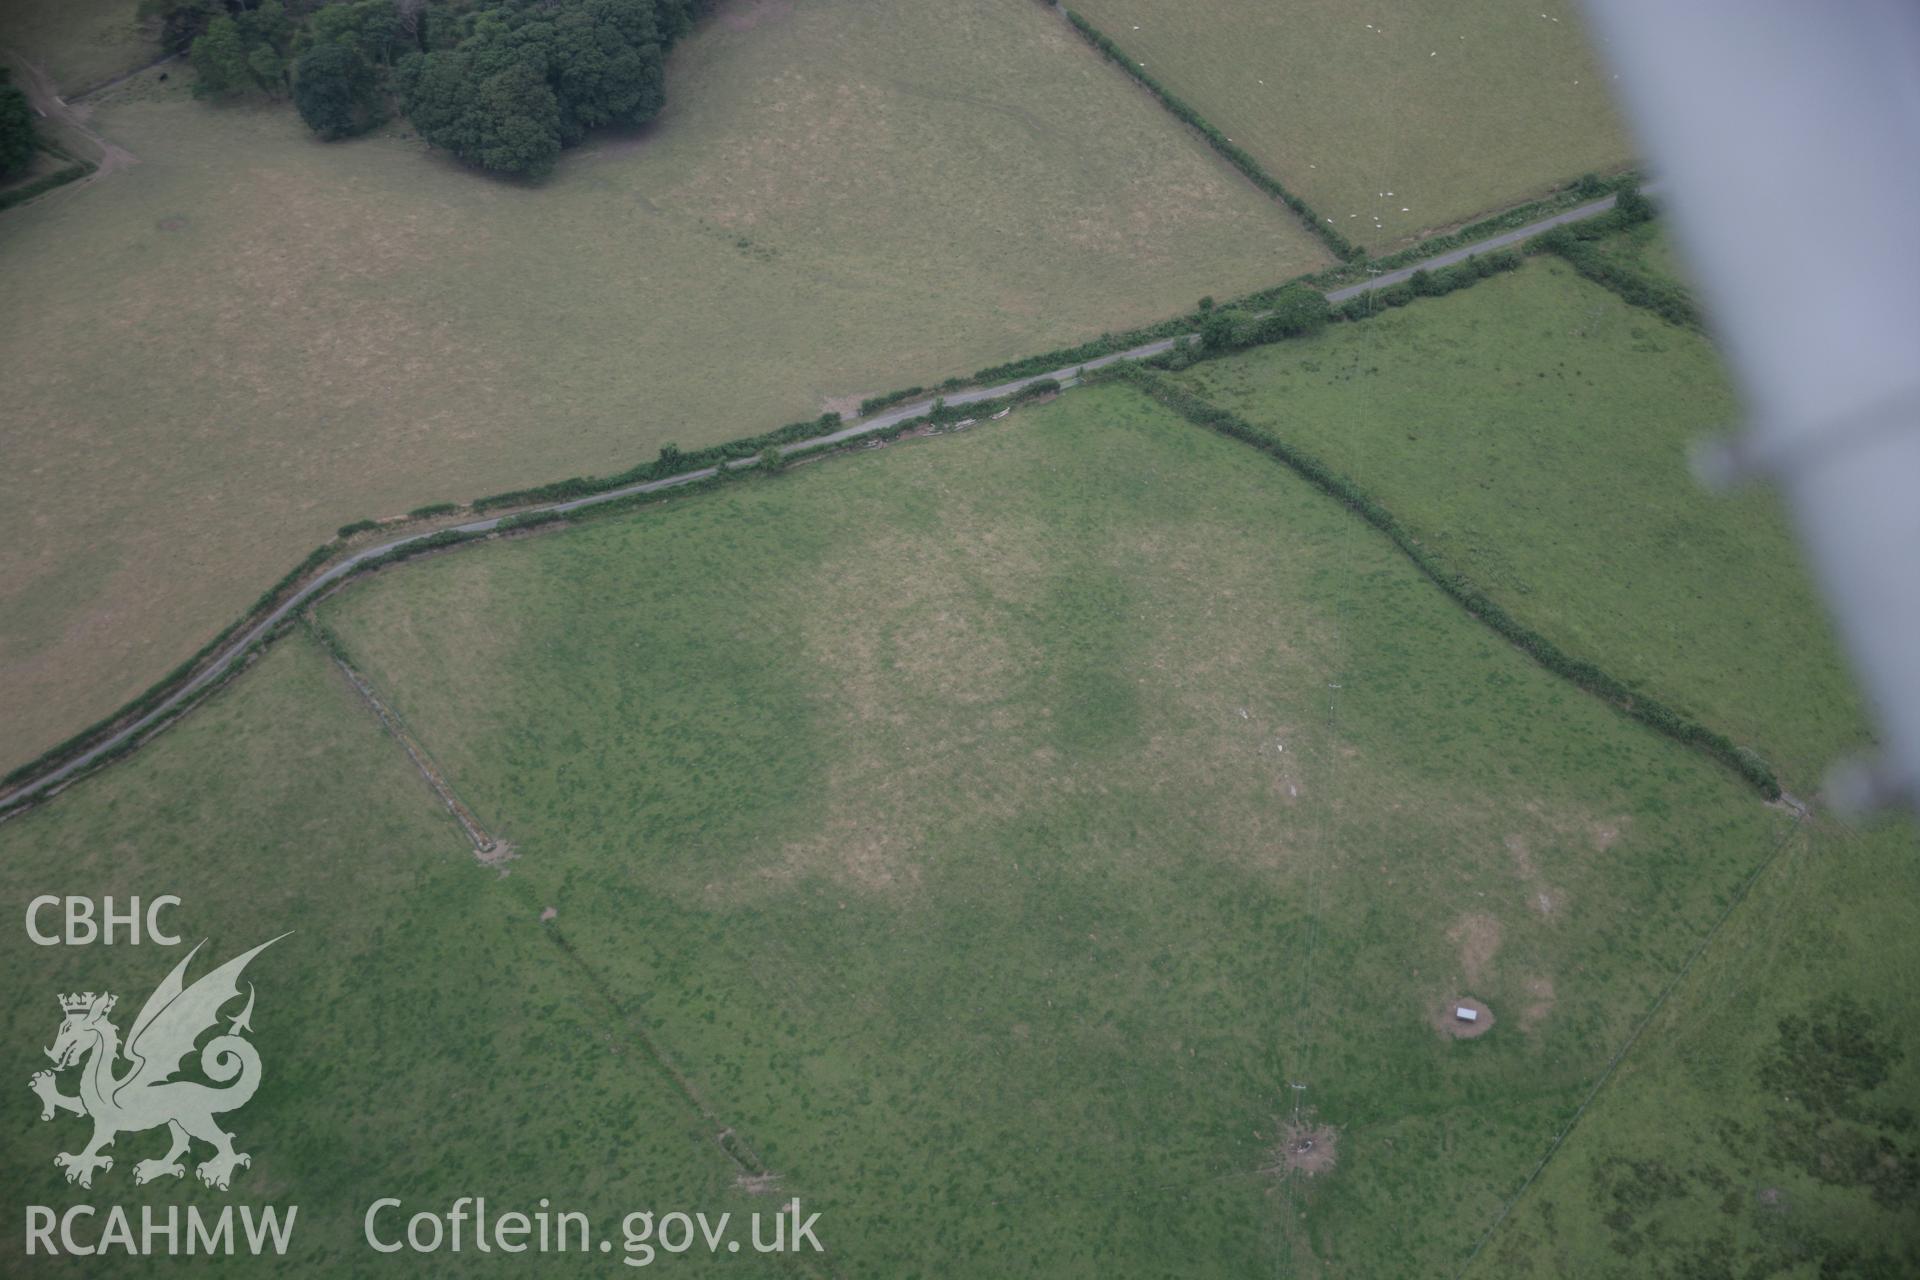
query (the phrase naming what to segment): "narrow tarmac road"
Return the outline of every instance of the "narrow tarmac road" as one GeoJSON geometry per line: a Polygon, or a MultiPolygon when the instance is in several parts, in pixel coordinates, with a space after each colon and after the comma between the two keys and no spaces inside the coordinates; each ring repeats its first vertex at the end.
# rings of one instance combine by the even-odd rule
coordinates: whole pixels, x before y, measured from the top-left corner
{"type": "MultiPolygon", "coordinates": [[[[182,704],[220,677],[256,642],[294,612],[367,561],[434,535],[423,532],[367,547],[330,566],[264,618],[235,638],[180,688],[154,708],[76,757],[22,783],[0,797],[0,806],[10,806],[60,785],[115,749],[166,722],[182,704]]],[[[1418,271],[1446,267],[1473,255],[1517,244],[1557,226],[1592,218],[1611,209],[1616,199],[1610,196],[1354,285],[1331,291],[1325,296],[1334,304],[1405,281],[1418,271]]],[[[961,405],[1003,397],[1048,378],[1072,386],[1081,370],[1098,368],[1124,360],[1140,360],[1166,352],[1190,334],[1143,344],[1128,350],[992,386],[958,391],[942,398],[948,405],[961,405]]],[[[707,467],[664,479],[631,485],[581,498],[535,506],[451,527],[460,532],[480,533],[494,530],[509,516],[549,512],[564,513],[637,495],[670,489],[713,477],[719,468],[707,467]]],[[[781,447],[783,454],[853,440],[930,412],[932,397],[905,404],[818,437],[781,447]]],[[[742,459],[726,464],[733,471],[757,465],[757,459],[742,459]]],[[[1641,189],[1652,193],[1653,183],[1641,189]]]]}

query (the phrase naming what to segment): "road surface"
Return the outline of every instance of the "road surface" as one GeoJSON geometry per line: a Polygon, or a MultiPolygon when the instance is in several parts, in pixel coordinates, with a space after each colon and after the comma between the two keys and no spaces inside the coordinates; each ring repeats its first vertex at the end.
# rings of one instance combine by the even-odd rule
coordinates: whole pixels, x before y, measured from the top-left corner
{"type": "MultiPolygon", "coordinates": [[[[300,608],[369,560],[420,542],[445,529],[398,538],[359,550],[324,570],[256,624],[240,633],[180,688],[149,711],[78,756],[18,785],[0,798],[0,805],[11,805],[58,786],[110,752],[164,723],[181,705],[223,675],[257,641],[300,608]]],[[[1473,255],[1516,244],[1557,226],[1594,217],[1613,208],[1615,198],[1610,196],[1354,285],[1330,291],[1326,296],[1334,304],[1403,282],[1417,271],[1443,268],[1473,255]]],[[[996,385],[953,392],[943,398],[947,405],[961,405],[1008,396],[1044,379],[1070,385],[1082,369],[1096,369],[1123,360],[1140,360],[1169,351],[1189,334],[1142,344],[1127,350],[996,385]]],[[[461,533],[491,532],[510,516],[551,512],[562,513],[694,483],[714,476],[719,468],[706,467],[663,479],[630,485],[581,498],[529,507],[506,514],[451,526],[461,533]]],[[[930,412],[932,397],[904,404],[821,436],[781,447],[783,454],[854,440],[930,412]]],[[[724,464],[734,470],[755,466],[758,460],[749,458],[724,464]]]]}

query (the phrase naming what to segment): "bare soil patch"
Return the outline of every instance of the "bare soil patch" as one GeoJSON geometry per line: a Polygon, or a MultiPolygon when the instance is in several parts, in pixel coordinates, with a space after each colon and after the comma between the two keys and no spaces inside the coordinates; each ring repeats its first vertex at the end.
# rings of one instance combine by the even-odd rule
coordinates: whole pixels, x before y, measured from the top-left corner
{"type": "Polygon", "coordinates": [[[500,866],[518,857],[517,849],[510,843],[505,841],[492,841],[481,847],[476,847],[474,857],[480,864],[490,866],[500,866]]]}
{"type": "Polygon", "coordinates": [[[1282,1127],[1280,1141],[1271,1149],[1269,1162],[1262,1168],[1262,1172],[1279,1175],[1297,1172],[1309,1177],[1331,1171],[1337,1164],[1338,1131],[1331,1125],[1316,1125],[1305,1119],[1286,1122],[1282,1127]]]}
{"type": "Polygon", "coordinates": [[[1430,1022],[1436,1032],[1454,1039],[1473,1039],[1485,1034],[1494,1026],[1495,1019],[1490,1009],[1483,1002],[1467,997],[1452,997],[1435,1006],[1430,1022]],[[1455,1012],[1460,1008],[1471,1009],[1478,1014],[1477,1020],[1470,1022],[1461,1020],[1455,1012]]]}
{"type": "Polygon", "coordinates": [[[861,405],[868,396],[858,393],[824,398],[822,402],[822,412],[838,414],[844,421],[851,422],[858,418],[861,405]]]}

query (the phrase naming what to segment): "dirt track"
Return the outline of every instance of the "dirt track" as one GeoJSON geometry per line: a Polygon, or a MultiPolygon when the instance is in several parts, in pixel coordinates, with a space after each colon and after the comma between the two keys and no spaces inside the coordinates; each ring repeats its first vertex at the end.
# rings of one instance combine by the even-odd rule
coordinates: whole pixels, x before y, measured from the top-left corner
{"type": "Polygon", "coordinates": [[[73,106],[60,97],[52,80],[37,66],[10,52],[0,52],[0,59],[13,71],[15,83],[21,88],[40,117],[62,124],[82,142],[89,153],[80,157],[97,166],[94,172],[83,183],[95,181],[140,161],[132,153],[100,136],[87,123],[90,113],[86,108],[73,106]]]}

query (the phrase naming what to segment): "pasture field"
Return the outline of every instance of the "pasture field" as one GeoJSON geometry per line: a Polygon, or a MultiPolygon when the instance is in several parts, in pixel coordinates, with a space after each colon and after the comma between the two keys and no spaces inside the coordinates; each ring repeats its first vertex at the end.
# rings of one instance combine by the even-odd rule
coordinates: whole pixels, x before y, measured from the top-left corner
{"type": "Polygon", "coordinates": [[[0,428],[0,700],[13,709],[0,766],[16,764],[110,711],[180,661],[343,522],[644,461],[666,440],[693,446],[754,433],[872,395],[1140,324],[1323,265],[1317,242],[1030,0],[968,5],[834,0],[727,5],[673,52],[666,114],[643,134],[597,137],[538,189],[487,179],[429,155],[397,128],[331,147],[312,139],[289,106],[213,108],[150,73],[100,97],[90,123],[139,163],[0,215],[0,270],[8,297],[34,300],[0,315],[9,375],[0,428]]]}
{"type": "Polygon", "coordinates": [[[161,50],[153,31],[137,17],[137,0],[9,0],[0,19],[0,49],[10,50],[44,69],[65,96],[106,82],[160,57],[161,50]]]}
{"type": "MultiPolygon", "coordinates": [[[[151,1273],[347,1275],[379,1260],[360,1241],[361,1214],[383,1194],[439,1209],[484,1187],[530,1211],[543,1194],[611,1219],[627,1209],[674,1203],[737,1207],[733,1167],[683,1099],[644,1060],[644,1047],[542,928],[521,883],[476,866],[464,838],[316,643],[296,635],[269,652],[259,666],[139,754],[36,811],[0,825],[0,876],[14,912],[42,892],[181,897],[166,919],[186,945],[36,948],[18,923],[0,932],[0,963],[35,979],[7,984],[0,1010],[15,1056],[0,1159],[0,1182],[8,1205],[110,1204],[196,1207],[213,1214],[222,1203],[299,1205],[292,1250],[276,1267],[253,1259],[155,1258],[151,1273]],[[225,1195],[186,1178],[134,1186],[134,1162],[165,1152],[165,1131],[120,1135],[90,1191],[67,1186],[51,1158],[86,1142],[87,1122],[66,1114],[44,1124],[26,1082],[60,1023],[60,994],[109,987],[120,997],[115,1020],[124,1035],[147,996],[193,943],[208,940],[190,976],[290,929],[246,970],[258,993],[252,1024],[265,1081],[250,1105],[224,1119],[253,1161],[225,1195]]],[[[38,1258],[9,1263],[13,1275],[103,1275],[101,1260],[38,1258]]],[[[442,1274],[467,1274],[472,1252],[438,1256],[442,1274]]],[[[111,1274],[142,1274],[139,1260],[112,1254],[111,1274]]]]}
{"type": "Polygon", "coordinates": [[[1340,0],[1204,0],[1172,7],[1147,0],[1076,0],[1070,5],[1143,64],[1142,69],[1182,97],[1354,242],[1376,252],[1389,251],[1493,209],[1523,201],[1584,172],[1614,169],[1629,162],[1632,147],[1609,92],[1612,74],[1595,58],[1576,3],[1556,0],[1537,6],[1482,0],[1439,6],[1405,3],[1348,4],[1340,0]]]}
{"type": "MultiPolygon", "coordinates": [[[[1331,330],[1312,341],[1284,343],[1196,366],[1181,376],[1192,389],[1301,445],[1363,485],[1512,612],[1570,650],[1764,754],[1790,790],[1810,790],[1836,756],[1864,741],[1862,709],[1777,502],[1762,489],[1725,496],[1704,493],[1687,469],[1690,445],[1739,421],[1739,408],[1711,342],[1632,307],[1545,256],[1467,291],[1331,330]]],[[[1659,254],[1655,241],[1620,250],[1659,254]]]]}
{"type": "MultiPolygon", "coordinates": [[[[1686,475],[1685,446],[1701,431],[1734,422],[1734,406],[1708,342],[1632,309],[1548,257],[1471,290],[1298,342],[1207,363],[1183,376],[1213,397],[1312,449],[1358,479],[1525,621],[1766,751],[1809,796],[1825,763],[1869,734],[1777,514],[1764,494],[1703,495],[1686,475]]],[[[1562,1149],[1476,1258],[1475,1275],[1619,1275],[1906,1274],[1919,1264],[1910,1232],[1920,1161],[1909,1100],[1920,1088],[1920,950],[1913,944],[1915,831],[1903,821],[1857,830],[1825,812],[1783,834],[1776,858],[1648,1028],[1562,1149]]],[[[1679,269],[1670,242],[1653,226],[1608,241],[1607,252],[1657,274],[1679,269]]]]}
{"type": "Polygon", "coordinates": [[[1478,1276],[1848,1275],[1893,1277],[1920,1273],[1920,1247],[1912,1228],[1920,1201],[1920,1141],[1911,1107],[1920,1085],[1920,950],[1915,945],[1914,828],[1904,821],[1858,831],[1818,818],[1794,837],[1652,1026],[1554,1161],[1476,1261],[1478,1276]]]}
{"type": "Polygon", "coordinates": [[[1718,768],[1632,724],[1537,668],[1454,607],[1365,526],[1282,470],[1115,385],[1080,392],[944,440],[905,443],[619,517],[401,568],[333,597],[320,614],[488,828],[514,845],[513,891],[554,910],[574,950],[645,1024],[708,1104],[812,1208],[842,1274],[1451,1274],[1744,879],[1792,825],[1718,768]],[[1338,1164],[1312,1178],[1267,1173],[1297,1105],[1338,1164]],[[1495,1011],[1489,1035],[1455,1041],[1433,1025],[1451,998],[1471,996],[1495,1011]]]}

